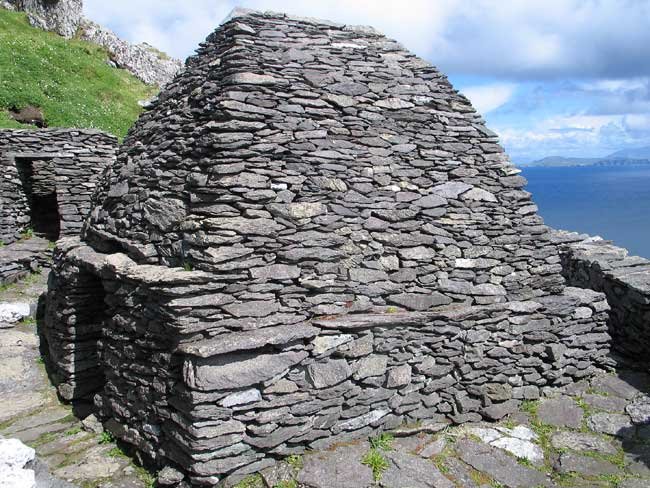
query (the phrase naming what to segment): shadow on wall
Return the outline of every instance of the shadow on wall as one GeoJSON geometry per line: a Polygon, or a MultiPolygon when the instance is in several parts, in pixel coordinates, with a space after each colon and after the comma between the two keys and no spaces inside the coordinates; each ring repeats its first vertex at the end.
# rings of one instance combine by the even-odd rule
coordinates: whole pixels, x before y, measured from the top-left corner
{"type": "MultiPolygon", "coordinates": [[[[51,312],[46,309],[47,294],[43,294],[39,299],[37,326],[40,343],[40,351],[43,358],[48,376],[52,384],[56,386],[59,397],[72,405],[74,414],[80,418],[84,418],[94,410],[93,396],[104,387],[105,380],[103,372],[99,365],[98,351],[101,332],[106,315],[105,292],[100,278],[87,271],[78,275],[73,293],[63,298],[68,306],[55,309],[68,312],[67,316],[50,317],[49,327],[44,324],[51,312]]],[[[54,277],[51,273],[48,280],[50,286],[54,277]]]]}

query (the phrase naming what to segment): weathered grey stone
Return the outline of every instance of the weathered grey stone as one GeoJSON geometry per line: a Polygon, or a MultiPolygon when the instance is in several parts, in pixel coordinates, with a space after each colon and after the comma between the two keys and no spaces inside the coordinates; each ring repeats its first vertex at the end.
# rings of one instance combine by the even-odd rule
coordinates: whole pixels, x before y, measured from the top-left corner
{"type": "Polygon", "coordinates": [[[388,488],[453,488],[455,485],[439,471],[433,463],[414,455],[397,452],[393,452],[386,454],[389,464],[388,469],[381,475],[380,486],[388,488]]]}
{"type": "Polygon", "coordinates": [[[619,437],[626,438],[633,437],[635,429],[628,415],[607,413],[596,413],[587,418],[587,424],[590,429],[596,432],[609,434],[619,437]]]}
{"type": "Polygon", "coordinates": [[[222,390],[247,387],[267,380],[282,372],[307,357],[307,352],[287,352],[273,355],[262,355],[246,353],[229,354],[206,358],[187,358],[184,365],[184,379],[188,386],[202,391],[215,390],[222,390]]]}
{"type": "Polygon", "coordinates": [[[342,382],[352,375],[352,372],[346,360],[341,359],[325,362],[313,363],[308,366],[307,370],[311,381],[314,387],[319,389],[324,388],[338,384],[342,382]]]}
{"type": "Polygon", "coordinates": [[[476,443],[468,439],[463,439],[456,444],[456,451],[459,457],[468,464],[479,471],[486,473],[497,481],[508,487],[517,488],[522,488],[534,486],[550,486],[549,481],[544,474],[536,470],[518,464],[515,459],[493,447],[476,443]]]}
{"type": "Polygon", "coordinates": [[[544,399],[540,404],[537,413],[539,420],[544,423],[559,427],[568,427],[576,429],[582,426],[583,410],[570,398],[564,397],[553,399],[544,399]]]}
{"type": "Polygon", "coordinates": [[[452,299],[438,292],[433,292],[429,294],[406,293],[395,295],[391,295],[386,299],[390,302],[402,306],[410,310],[414,310],[418,311],[422,310],[426,310],[437,306],[446,305],[452,302],[452,299]]]}
{"type": "Polygon", "coordinates": [[[329,488],[333,487],[350,488],[371,487],[374,482],[371,469],[360,462],[368,449],[367,443],[361,443],[357,445],[350,446],[316,455],[304,456],[304,466],[297,476],[297,480],[300,484],[309,488],[329,488]]]}
{"type": "Polygon", "coordinates": [[[186,354],[205,358],[237,351],[255,349],[270,344],[285,344],[300,339],[304,339],[313,337],[319,333],[318,329],[305,324],[292,324],[234,333],[180,346],[178,350],[186,354]]]}
{"type": "Polygon", "coordinates": [[[593,451],[600,452],[604,454],[615,454],[618,450],[609,441],[599,436],[591,434],[576,432],[561,431],[551,436],[551,445],[557,449],[571,449],[577,451],[593,451]]]}
{"type": "Polygon", "coordinates": [[[573,453],[562,453],[559,457],[555,465],[555,469],[561,473],[568,473],[575,472],[589,476],[595,476],[613,474],[618,474],[619,470],[617,466],[605,460],[585,456],[573,453]]]}
{"type": "Polygon", "coordinates": [[[384,356],[374,355],[362,359],[357,363],[355,376],[360,379],[377,376],[382,376],[386,373],[388,361],[388,358],[384,356]]]}
{"type": "Polygon", "coordinates": [[[408,385],[411,382],[412,372],[411,366],[407,364],[392,368],[388,371],[388,375],[386,381],[386,386],[389,388],[395,388],[408,385]]]}
{"type": "Polygon", "coordinates": [[[281,280],[294,279],[299,277],[301,272],[299,267],[295,266],[280,264],[276,264],[263,267],[250,269],[251,277],[255,279],[270,280],[281,280]]]}
{"type": "Polygon", "coordinates": [[[625,407],[625,412],[629,415],[631,419],[634,424],[646,424],[650,423],[650,398],[645,397],[638,401],[630,404],[625,407]]]}
{"type": "Polygon", "coordinates": [[[435,194],[445,198],[458,198],[462,194],[472,189],[472,186],[461,182],[449,182],[436,186],[432,190],[435,194]]]}

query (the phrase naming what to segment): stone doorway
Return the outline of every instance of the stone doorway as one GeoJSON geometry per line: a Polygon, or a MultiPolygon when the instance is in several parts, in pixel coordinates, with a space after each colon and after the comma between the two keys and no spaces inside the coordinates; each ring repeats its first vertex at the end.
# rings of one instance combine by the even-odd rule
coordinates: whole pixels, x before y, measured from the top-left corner
{"type": "Polygon", "coordinates": [[[16,165],[23,190],[27,202],[31,228],[35,234],[51,241],[59,240],[61,226],[55,179],[55,168],[53,160],[49,158],[36,158],[16,157],[16,165]]]}

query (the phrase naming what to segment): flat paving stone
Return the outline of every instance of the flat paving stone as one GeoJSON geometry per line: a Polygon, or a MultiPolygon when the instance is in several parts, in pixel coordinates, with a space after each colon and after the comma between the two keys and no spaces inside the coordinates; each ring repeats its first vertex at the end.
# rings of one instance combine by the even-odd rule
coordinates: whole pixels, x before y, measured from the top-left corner
{"type": "Polygon", "coordinates": [[[392,451],[385,454],[385,456],[389,462],[389,467],[382,475],[380,482],[380,486],[386,488],[455,488],[454,484],[439,471],[433,463],[418,456],[396,451],[392,451]]]}
{"type": "Polygon", "coordinates": [[[558,398],[548,399],[542,400],[537,411],[537,417],[541,422],[558,427],[581,428],[583,416],[583,411],[575,402],[572,398],[566,397],[560,397],[558,398]]]}
{"type": "Polygon", "coordinates": [[[510,437],[503,437],[490,443],[490,445],[504,450],[511,453],[518,458],[525,459],[535,464],[540,465],[544,463],[544,454],[541,448],[535,444],[529,441],[510,437]]]}
{"type": "Polygon", "coordinates": [[[481,444],[466,438],[458,441],[455,450],[460,458],[475,469],[488,475],[500,483],[510,488],[527,488],[539,486],[551,486],[551,482],[544,473],[521,465],[512,457],[492,446],[481,444]]]}
{"type": "Polygon", "coordinates": [[[371,447],[366,441],[354,445],[341,447],[332,451],[325,451],[305,456],[303,468],[298,474],[297,482],[309,488],[366,488],[372,486],[374,482],[372,471],[369,467],[361,464],[362,459],[371,447]]]}
{"type": "Polygon", "coordinates": [[[553,467],[559,472],[565,474],[573,472],[588,476],[596,476],[612,474],[621,474],[617,466],[607,461],[574,453],[562,453],[553,467]]]}
{"type": "Polygon", "coordinates": [[[592,388],[602,393],[626,399],[631,399],[642,392],[637,387],[614,375],[602,375],[592,379],[592,388]]]}
{"type": "Polygon", "coordinates": [[[592,394],[585,394],[582,398],[585,403],[591,407],[597,409],[609,412],[623,412],[628,403],[625,399],[613,396],[608,396],[592,394]]]}
{"type": "Polygon", "coordinates": [[[110,478],[116,476],[124,468],[128,465],[128,460],[121,458],[108,456],[108,451],[113,447],[110,445],[101,445],[88,449],[85,453],[84,457],[75,463],[53,470],[53,474],[57,477],[70,482],[81,482],[91,480],[110,478]]]}
{"type": "Polygon", "coordinates": [[[603,454],[615,454],[618,450],[611,442],[598,435],[585,433],[561,431],[553,435],[551,439],[551,445],[557,449],[569,449],[577,451],[592,451],[599,452],[603,454]]]}
{"type": "Polygon", "coordinates": [[[19,419],[1,432],[4,436],[10,436],[15,433],[38,427],[62,420],[72,412],[59,406],[46,409],[36,414],[19,419]]]}
{"type": "Polygon", "coordinates": [[[451,480],[455,482],[458,487],[469,488],[483,488],[483,486],[476,483],[472,476],[471,468],[464,462],[454,457],[449,457],[444,460],[444,463],[446,474],[451,480]]]}
{"type": "Polygon", "coordinates": [[[589,429],[595,432],[603,433],[623,438],[630,438],[634,437],[636,429],[633,425],[629,416],[624,414],[604,413],[596,413],[588,418],[587,423],[589,429]]]}
{"type": "Polygon", "coordinates": [[[632,478],[627,478],[617,485],[617,488],[647,488],[650,484],[650,480],[646,479],[632,478]]]}

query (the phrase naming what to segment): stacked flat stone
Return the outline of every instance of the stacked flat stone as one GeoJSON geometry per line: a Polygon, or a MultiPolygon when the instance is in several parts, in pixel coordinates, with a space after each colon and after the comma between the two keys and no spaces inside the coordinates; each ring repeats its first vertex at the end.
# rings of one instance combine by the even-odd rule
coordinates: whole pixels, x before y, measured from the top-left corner
{"type": "Polygon", "coordinates": [[[646,370],[648,362],[647,355],[650,350],[650,260],[637,256],[630,256],[626,249],[615,246],[609,241],[573,233],[557,232],[558,242],[562,242],[561,254],[564,274],[568,283],[574,286],[594,290],[605,294],[612,309],[609,321],[612,346],[628,360],[632,361],[646,370]]]}
{"type": "Polygon", "coordinates": [[[114,161],[118,141],[114,136],[97,131],[72,129],[46,129],[44,130],[0,130],[0,165],[3,177],[0,181],[0,240],[7,244],[21,238],[21,234],[30,227],[31,222],[28,197],[21,179],[16,161],[22,159],[34,161],[32,181],[34,194],[46,194],[51,188],[55,188],[60,220],[60,235],[79,235],[84,219],[91,209],[91,199],[103,170],[114,161]]]}
{"type": "Polygon", "coordinates": [[[191,485],[215,485],[224,475],[254,472],[280,457],[415,421],[423,424],[502,418],[524,399],[538,397],[540,387],[567,384],[608,364],[607,304],[602,294],[565,287],[556,244],[523,187],[525,183],[476,112],[438,70],[370,28],[247,11],[239,12],[212,34],[131,130],[102,184],[82,237],[60,240],[49,290],[46,326],[64,390],[83,397],[97,389],[95,399],[111,431],[160,466],[173,465],[191,485]],[[87,356],[88,341],[78,339],[76,329],[94,331],[99,316],[103,323],[97,342],[97,373],[85,388],[67,365],[87,356]],[[102,284],[98,300],[73,300],[93,280],[102,284]]]}

